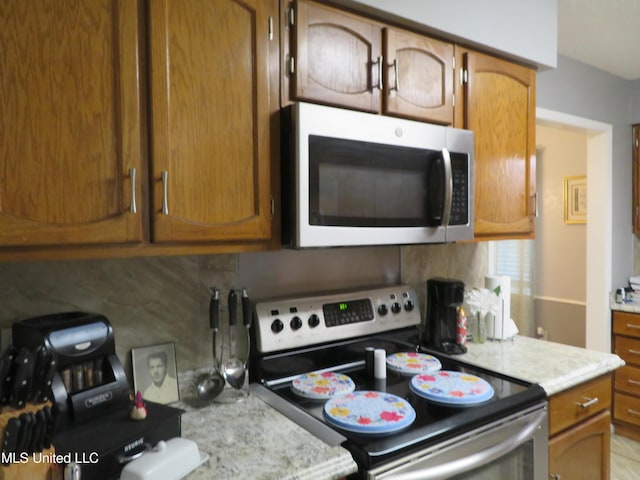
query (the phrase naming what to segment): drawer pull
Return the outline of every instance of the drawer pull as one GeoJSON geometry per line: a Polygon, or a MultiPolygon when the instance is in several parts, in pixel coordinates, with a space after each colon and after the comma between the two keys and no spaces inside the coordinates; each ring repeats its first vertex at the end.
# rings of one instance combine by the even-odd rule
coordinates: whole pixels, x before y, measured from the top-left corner
{"type": "Polygon", "coordinates": [[[629,354],[640,355],[640,351],[639,350],[631,349],[627,349],[627,351],[629,354]]]}
{"type": "Polygon", "coordinates": [[[591,399],[590,399],[585,402],[576,402],[576,405],[583,409],[586,409],[598,403],[600,398],[596,397],[591,399]]]}
{"type": "Polygon", "coordinates": [[[640,385],[640,381],[632,379],[627,379],[627,382],[632,385],[640,385]]]}
{"type": "Polygon", "coordinates": [[[640,329],[640,325],[633,324],[627,323],[626,326],[627,328],[632,329],[640,329]]]}
{"type": "Polygon", "coordinates": [[[627,409],[627,411],[628,413],[633,415],[640,416],[640,412],[637,411],[632,409],[627,409]]]}

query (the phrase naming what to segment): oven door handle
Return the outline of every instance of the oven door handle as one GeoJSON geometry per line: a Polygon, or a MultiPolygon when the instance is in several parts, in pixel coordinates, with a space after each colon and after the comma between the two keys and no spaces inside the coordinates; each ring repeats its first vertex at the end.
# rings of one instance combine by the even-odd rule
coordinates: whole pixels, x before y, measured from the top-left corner
{"type": "Polygon", "coordinates": [[[450,462],[409,472],[380,477],[386,480],[444,480],[460,474],[468,472],[485,465],[509,453],[535,436],[536,430],[538,430],[545,420],[547,414],[546,410],[541,410],[536,416],[515,434],[484,450],[450,462]]]}

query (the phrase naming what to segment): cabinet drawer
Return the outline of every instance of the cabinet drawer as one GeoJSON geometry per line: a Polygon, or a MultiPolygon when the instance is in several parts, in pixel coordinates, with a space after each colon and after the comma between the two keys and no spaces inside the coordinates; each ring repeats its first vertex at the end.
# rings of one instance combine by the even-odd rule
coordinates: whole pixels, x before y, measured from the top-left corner
{"type": "Polygon", "coordinates": [[[615,420],[629,423],[640,426],[640,398],[635,397],[619,393],[615,393],[614,418],[615,420]]]}
{"type": "Polygon", "coordinates": [[[549,417],[549,425],[550,435],[557,433],[599,412],[610,408],[611,402],[611,373],[587,382],[555,395],[550,398],[549,417]]]}
{"type": "Polygon", "coordinates": [[[619,355],[626,363],[640,366],[640,339],[630,338],[616,335],[615,340],[615,353],[619,355]]]}
{"type": "Polygon", "coordinates": [[[616,334],[620,334],[640,338],[640,315],[631,313],[617,311],[613,313],[613,332],[616,334]]]}
{"type": "Polygon", "coordinates": [[[615,390],[619,392],[623,392],[635,395],[640,396],[640,368],[629,366],[625,366],[618,369],[615,373],[615,390]]]}

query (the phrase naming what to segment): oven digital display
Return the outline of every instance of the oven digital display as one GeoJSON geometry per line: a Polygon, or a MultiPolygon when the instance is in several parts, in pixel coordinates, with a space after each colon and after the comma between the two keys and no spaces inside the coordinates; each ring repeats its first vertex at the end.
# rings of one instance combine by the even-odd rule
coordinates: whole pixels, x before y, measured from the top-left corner
{"type": "Polygon", "coordinates": [[[369,299],[360,299],[346,302],[342,302],[327,304],[323,304],[323,312],[326,326],[330,327],[367,321],[373,320],[374,318],[372,303],[369,299]]]}

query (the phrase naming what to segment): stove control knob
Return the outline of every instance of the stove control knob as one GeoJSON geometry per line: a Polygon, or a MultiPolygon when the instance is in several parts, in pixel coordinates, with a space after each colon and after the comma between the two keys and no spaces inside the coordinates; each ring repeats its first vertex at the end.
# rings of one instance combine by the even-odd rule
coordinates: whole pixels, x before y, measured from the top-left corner
{"type": "Polygon", "coordinates": [[[397,314],[401,312],[402,308],[399,302],[394,302],[391,307],[391,309],[392,313],[397,314]]]}
{"type": "Polygon", "coordinates": [[[302,320],[298,316],[294,316],[291,320],[290,322],[290,326],[293,331],[297,330],[301,328],[303,324],[302,320]]]}
{"type": "Polygon", "coordinates": [[[388,308],[386,304],[380,304],[377,310],[379,314],[379,315],[383,316],[387,315],[388,311],[388,308]]]}
{"type": "Polygon", "coordinates": [[[309,317],[308,321],[308,325],[312,328],[313,328],[317,327],[320,323],[320,320],[318,316],[319,315],[313,314],[309,317]]]}
{"type": "Polygon", "coordinates": [[[279,319],[275,319],[271,324],[271,329],[273,333],[279,333],[284,329],[284,325],[282,321],[279,319]]]}
{"type": "Polygon", "coordinates": [[[411,300],[407,300],[404,305],[404,307],[405,311],[410,312],[414,309],[414,304],[411,300]]]}

